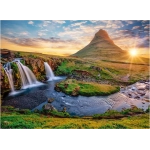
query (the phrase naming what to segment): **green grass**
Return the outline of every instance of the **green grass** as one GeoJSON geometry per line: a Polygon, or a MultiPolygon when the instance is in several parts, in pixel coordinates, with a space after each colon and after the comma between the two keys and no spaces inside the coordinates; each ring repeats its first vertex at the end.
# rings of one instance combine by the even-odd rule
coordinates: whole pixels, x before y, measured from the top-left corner
{"type": "Polygon", "coordinates": [[[76,117],[72,117],[66,112],[59,112],[55,111],[47,112],[39,111],[36,113],[26,109],[16,109],[11,106],[2,106],[1,121],[1,128],[6,129],[41,129],[45,128],[52,129],[136,129],[149,128],[149,114],[147,113],[149,109],[145,112],[142,110],[135,107],[127,110],[128,113],[123,114],[125,110],[119,112],[112,110],[108,111],[103,114],[99,114],[95,115],[92,117],[82,117],[84,118],[76,117]],[[123,117],[118,119],[115,117],[122,115],[123,117]],[[127,117],[126,114],[130,114],[127,117]],[[130,113],[128,112],[132,112],[132,114],[130,113]],[[108,117],[109,119],[105,118],[108,117]]]}
{"type": "Polygon", "coordinates": [[[99,127],[99,129],[126,129],[128,128],[124,125],[123,125],[116,123],[112,123],[110,126],[109,124],[99,127]]]}
{"type": "Polygon", "coordinates": [[[59,118],[48,115],[36,114],[37,113],[27,114],[20,114],[13,112],[14,113],[9,113],[3,112],[1,118],[1,128],[6,129],[41,129],[45,128],[50,129],[127,129],[138,129],[149,128],[149,114],[144,114],[137,116],[127,117],[119,119],[95,119],[71,118],[59,118]]]}
{"type": "Polygon", "coordinates": [[[49,115],[62,118],[67,118],[71,117],[69,113],[65,112],[60,112],[52,110],[54,111],[44,110],[42,110],[42,112],[39,112],[45,115],[49,115]]]}
{"type": "Polygon", "coordinates": [[[130,116],[137,115],[138,114],[142,114],[146,113],[147,111],[148,114],[149,110],[149,107],[146,111],[146,112],[144,112],[144,110],[141,109],[136,107],[131,108],[127,109],[120,111],[122,112],[119,112],[115,110],[109,110],[102,114],[97,114],[93,115],[93,118],[96,119],[102,119],[106,118],[109,119],[107,118],[111,119],[115,118],[113,119],[117,118],[116,119],[125,117],[130,116]]]}
{"type": "Polygon", "coordinates": [[[71,74],[72,70],[76,67],[72,67],[74,66],[74,62],[63,61],[60,66],[59,66],[55,72],[57,75],[66,75],[71,74]]]}
{"type": "Polygon", "coordinates": [[[89,82],[85,82],[69,79],[64,81],[63,81],[57,84],[56,86],[56,88],[57,86],[56,91],[58,87],[59,89],[59,90],[67,94],[72,95],[74,94],[72,93],[76,93],[75,95],[91,96],[98,95],[108,95],[119,91],[119,87],[109,85],[105,84],[100,84],[89,82]]]}

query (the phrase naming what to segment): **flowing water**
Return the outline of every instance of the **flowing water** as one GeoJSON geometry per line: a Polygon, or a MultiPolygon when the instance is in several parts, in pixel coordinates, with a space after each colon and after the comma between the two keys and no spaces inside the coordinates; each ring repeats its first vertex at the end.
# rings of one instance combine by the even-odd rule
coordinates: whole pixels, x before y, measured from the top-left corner
{"type": "Polygon", "coordinates": [[[46,76],[49,81],[52,80],[54,80],[54,76],[55,77],[53,72],[51,68],[47,62],[44,62],[45,69],[46,73],[46,76]]]}
{"type": "MultiPolygon", "coordinates": [[[[141,88],[141,86],[144,87],[142,86],[150,85],[150,82],[146,83],[138,83],[128,87],[122,91],[122,89],[120,92],[107,96],[89,96],[91,97],[81,96],[73,97],[65,94],[61,92],[58,92],[54,90],[55,86],[56,83],[61,81],[65,79],[67,77],[58,77],[54,76],[54,74],[51,68],[46,62],[44,63],[46,72],[46,75],[48,79],[48,82],[44,84],[37,81],[34,74],[33,74],[31,70],[20,62],[20,60],[14,60],[17,64],[21,77],[22,85],[22,89],[18,91],[17,95],[10,95],[6,97],[5,98],[3,105],[10,105],[15,107],[29,109],[33,110],[37,109],[41,110],[43,106],[44,105],[48,103],[48,101],[47,103],[48,98],[52,98],[55,100],[51,103],[58,111],[62,111],[65,108],[71,115],[84,116],[90,116],[94,114],[100,114],[105,112],[109,109],[117,110],[120,111],[123,109],[132,107],[132,105],[136,106],[145,110],[148,108],[149,102],[145,100],[144,101],[144,97],[140,97],[140,99],[135,98],[133,94],[134,93],[139,91],[135,91],[136,88],[141,88]],[[127,96],[131,94],[131,90],[133,97],[129,97],[127,96]],[[37,85],[41,85],[42,86],[37,86],[37,85]]],[[[11,89],[11,91],[14,91],[14,88],[12,76],[12,72],[10,64],[6,64],[4,69],[8,77],[11,89]]]]}
{"type": "Polygon", "coordinates": [[[6,74],[8,78],[11,90],[11,92],[12,92],[16,91],[14,89],[14,84],[12,75],[12,71],[10,63],[7,63],[7,64],[4,68],[6,74]]]}
{"type": "Polygon", "coordinates": [[[47,62],[44,62],[45,69],[46,73],[46,78],[47,76],[48,81],[57,80],[62,79],[59,77],[55,76],[51,68],[47,62]]]}
{"type": "Polygon", "coordinates": [[[35,86],[43,84],[41,83],[39,81],[38,82],[35,76],[31,70],[26,66],[21,63],[20,60],[16,60],[16,63],[18,67],[21,78],[22,84],[22,89],[24,89],[35,86]]]}

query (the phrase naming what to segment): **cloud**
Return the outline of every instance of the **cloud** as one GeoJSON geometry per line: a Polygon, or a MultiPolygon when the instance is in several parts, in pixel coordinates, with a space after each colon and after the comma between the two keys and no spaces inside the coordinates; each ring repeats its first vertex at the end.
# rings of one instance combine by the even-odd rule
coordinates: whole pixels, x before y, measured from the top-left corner
{"type": "Polygon", "coordinates": [[[21,27],[16,28],[18,29],[8,29],[6,28],[2,35],[6,37],[8,37],[4,39],[20,46],[24,46],[24,50],[26,46],[31,48],[35,47],[37,48],[58,49],[58,51],[62,49],[65,51],[69,51],[73,49],[77,51],[78,50],[79,50],[88,44],[93,38],[96,32],[102,29],[106,30],[111,38],[114,40],[114,43],[123,49],[128,49],[136,46],[141,47],[147,48],[147,43],[148,43],[145,37],[149,35],[149,25],[146,19],[146,21],[124,20],[126,21],[114,20],[84,20],[66,21],[68,22],[61,20],[48,20],[42,21],[44,20],[36,22],[36,21],[29,21],[30,22],[34,22],[29,24],[34,25],[35,29],[31,32],[34,34],[32,34],[28,30],[26,31],[21,27]],[[48,38],[47,39],[45,35],[50,35],[55,37],[48,38]],[[30,33],[30,38],[27,38],[29,34],[30,33]],[[130,25],[131,26],[126,26],[126,25],[130,25]],[[37,36],[37,38],[34,37],[37,36]],[[59,31],[58,29],[59,26],[59,31]],[[58,37],[60,38],[55,38],[58,37]]]}
{"type": "Polygon", "coordinates": [[[45,27],[48,26],[51,22],[52,21],[43,21],[43,25],[41,26],[45,27]]]}
{"type": "Polygon", "coordinates": [[[134,30],[142,28],[139,26],[135,26],[131,29],[134,30]]]}
{"type": "Polygon", "coordinates": [[[135,33],[131,30],[127,29],[128,30],[119,30],[118,33],[121,34],[122,37],[135,37],[135,33]]]}
{"type": "Polygon", "coordinates": [[[82,47],[80,43],[76,41],[72,40],[63,40],[59,38],[49,37],[51,38],[11,38],[3,37],[1,38],[9,42],[10,42],[19,46],[34,48],[44,48],[59,49],[57,48],[62,49],[80,49],[82,47]]]}
{"type": "Polygon", "coordinates": [[[20,35],[22,35],[27,36],[29,33],[25,31],[23,32],[21,32],[20,35]]]}
{"type": "Polygon", "coordinates": [[[33,21],[29,21],[28,24],[33,25],[35,23],[33,21]]]}
{"type": "Polygon", "coordinates": [[[150,27],[150,25],[147,25],[143,28],[145,29],[149,29],[150,27]]]}
{"type": "Polygon", "coordinates": [[[73,27],[80,26],[81,26],[81,25],[86,23],[88,21],[81,21],[83,22],[78,22],[70,25],[73,27]]]}
{"type": "Polygon", "coordinates": [[[135,22],[132,20],[125,20],[124,23],[125,21],[126,25],[133,24],[135,22]]]}
{"type": "Polygon", "coordinates": [[[149,37],[145,37],[145,38],[142,39],[144,40],[139,40],[137,46],[139,48],[147,48],[145,47],[149,48],[149,37]]]}
{"type": "Polygon", "coordinates": [[[44,29],[39,31],[43,32],[47,32],[49,30],[46,29],[44,29]]]}
{"type": "Polygon", "coordinates": [[[46,35],[46,33],[40,32],[38,32],[38,36],[42,36],[46,35]]]}
{"type": "Polygon", "coordinates": [[[88,20],[92,23],[96,23],[100,21],[99,20],[88,20]]]}
{"type": "Polygon", "coordinates": [[[13,33],[11,32],[6,33],[9,35],[13,35],[13,33]]]}
{"type": "Polygon", "coordinates": [[[150,21],[148,20],[143,20],[142,23],[148,23],[150,21]]]}
{"type": "Polygon", "coordinates": [[[52,22],[60,24],[62,24],[67,23],[65,21],[61,20],[52,20],[52,22]]]}

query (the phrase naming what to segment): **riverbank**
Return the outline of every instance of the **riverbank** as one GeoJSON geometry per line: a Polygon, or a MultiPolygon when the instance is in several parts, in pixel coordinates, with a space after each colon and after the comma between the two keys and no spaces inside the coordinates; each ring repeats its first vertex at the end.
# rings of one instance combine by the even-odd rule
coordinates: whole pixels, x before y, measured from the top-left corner
{"type": "Polygon", "coordinates": [[[22,113],[17,112],[2,112],[1,117],[1,128],[6,129],[149,129],[149,114],[147,113],[140,114],[132,116],[125,117],[118,119],[98,119],[100,118],[95,119],[86,117],[82,118],[65,118],[55,117],[49,114],[50,115],[45,115],[37,113],[30,113],[29,111],[20,111],[22,113]],[[24,113],[23,115],[22,112],[24,113]]]}

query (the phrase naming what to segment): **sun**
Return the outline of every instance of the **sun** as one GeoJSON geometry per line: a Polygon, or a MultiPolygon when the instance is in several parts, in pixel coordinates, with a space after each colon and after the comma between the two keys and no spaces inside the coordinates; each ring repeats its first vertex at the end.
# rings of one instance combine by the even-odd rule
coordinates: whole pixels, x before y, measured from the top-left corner
{"type": "Polygon", "coordinates": [[[129,52],[132,57],[134,57],[138,55],[138,53],[136,49],[131,49],[129,52]]]}

